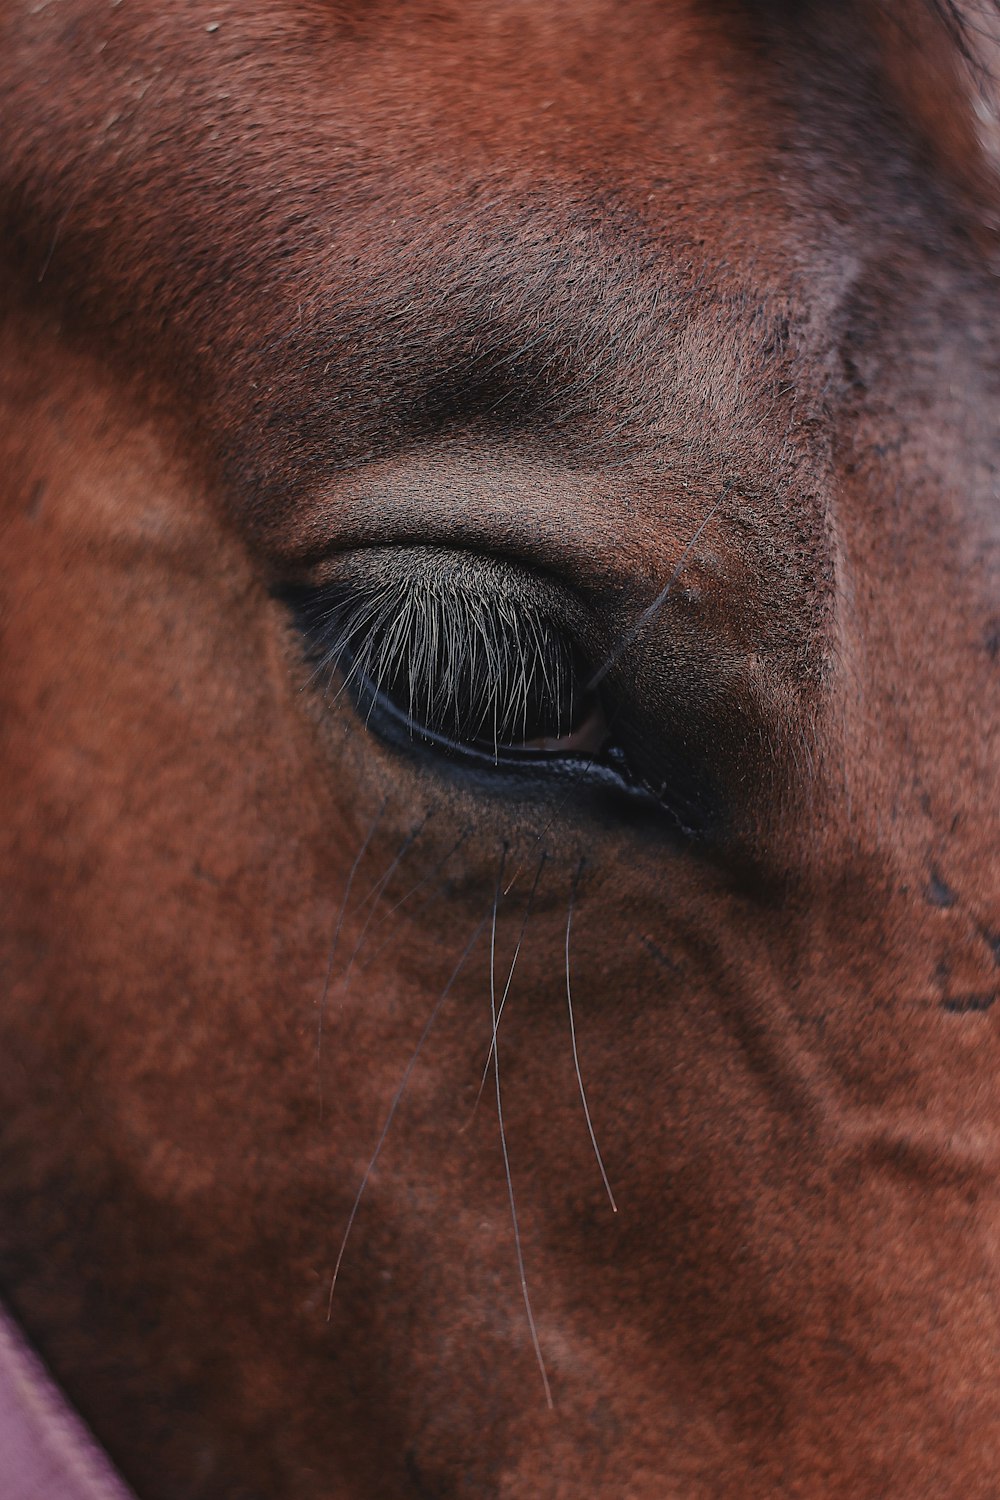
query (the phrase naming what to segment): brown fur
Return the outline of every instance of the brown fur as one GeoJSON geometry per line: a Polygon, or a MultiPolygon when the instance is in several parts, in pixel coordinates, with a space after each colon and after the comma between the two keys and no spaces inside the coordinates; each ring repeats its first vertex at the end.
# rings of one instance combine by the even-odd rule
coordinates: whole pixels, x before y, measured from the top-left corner
{"type": "Polygon", "coordinates": [[[1000,1471],[998,671],[1000,553],[997,196],[984,13],[947,6],[654,0],[407,5],[10,2],[0,28],[3,719],[0,1284],[23,1323],[142,1500],[431,1496],[988,1500],[1000,1471]],[[709,779],[724,813],[701,841],[610,811],[571,783],[536,792],[393,749],[308,683],[303,645],[276,590],[322,577],[336,553],[397,543],[469,548],[540,571],[579,599],[607,651],[642,613],[718,501],[665,607],[622,650],[621,717],[646,780],[670,777],[675,747],[709,779]],[[529,1293],[554,1400],[549,1411],[532,1353],[490,1092],[472,1109],[490,1040],[490,918],[497,881],[495,1000],[525,928],[498,1041],[507,1134],[529,1293]],[[421,1049],[348,1242],[327,1321],[330,1278],[359,1181],[427,1020],[476,929],[480,936],[421,1049]],[[563,950],[573,887],[572,992],[588,1106],[621,1212],[612,1217],[586,1131],[569,1041],[563,950]]]}

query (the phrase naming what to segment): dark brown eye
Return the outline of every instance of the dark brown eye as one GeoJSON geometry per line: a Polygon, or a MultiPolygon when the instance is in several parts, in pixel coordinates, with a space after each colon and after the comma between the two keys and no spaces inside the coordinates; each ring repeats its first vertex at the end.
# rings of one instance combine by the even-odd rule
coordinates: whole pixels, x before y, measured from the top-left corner
{"type": "Polygon", "coordinates": [[[518,754],[591,755],[601,750],[607,731],[599,700],[586,687],[592,671],[560,615],[552,590],[498,559],[428,548],[406,548],[349,556],[333,579],[315,590],[299,590],[291,599],[308,644],[318,683],[330,694],[347,690],[365,718],[387,713],[406,725],[411,735],[457,750],[465,747],[500,758],[518,754]]]}

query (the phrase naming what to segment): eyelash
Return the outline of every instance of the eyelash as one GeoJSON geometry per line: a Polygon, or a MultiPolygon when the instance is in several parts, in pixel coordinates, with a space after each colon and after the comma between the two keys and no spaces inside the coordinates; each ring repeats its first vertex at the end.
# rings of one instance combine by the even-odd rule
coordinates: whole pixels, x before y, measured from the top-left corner
{"type": "Polygon", "coordinates": [[[346,691],[357,714],[388,744],[413,743],[481,773],[489,768],[521,776],[571,773],[580,791],[610,797],[617,816],[637,815],[647,826],[662,826],[690,841],[722,826],[723,809],[705,757],[679,739],[660,738],[651,750],[621,718],[617,696],[609,700],[591,685],[600,675],[580,644],[592,631],[579,602],[555,583],[493,558],[416,546],[342,554],[336,578],[323,584],[278,589],[278,596],[290,607],[313,667],[312,680],[333,703],[346,691]]]}
{"type": "Polygon", "coordinates": [[[405,718],[411,734],[457,750],[465,747],[494,753],[559,748],[595,708],[586,686],[590,673],[578,647],[548,613],[515,589],[505,587],[497,564],[467,568],[411,570],[406,578],[384,583],[360,579],[300,592],[291,600],[315,665],[315,679],[337,695],[346,689],[368,719],[383,708],[405,718]]]}

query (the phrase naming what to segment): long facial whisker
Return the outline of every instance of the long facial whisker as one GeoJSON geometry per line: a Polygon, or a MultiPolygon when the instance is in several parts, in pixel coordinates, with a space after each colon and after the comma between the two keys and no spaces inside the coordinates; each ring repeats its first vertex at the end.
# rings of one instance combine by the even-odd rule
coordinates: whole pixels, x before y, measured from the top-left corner
{"type": "Polygon", "coordinates": [[[316,1049],[317,1063],[320,1119],[323,1114],[322,1049],[324,1022],[333,966],[349,899],[356,875],[387,806],[388,800],[386,796],[380,807],[357,854],[349,872],[329,949],[323,985],[318,1008],[316,1049]]]}
{"type": "Polygon", "coordinates": [[[358,904],[359,910],[370,904],[377,905],[378,900],[395,871],[426,825],[426,815],[408,834],[397,853],[383,874],[378,878],[358,904]]]}
{"type": "Polygon", "coordinates": [[[475,928],[452,973],[428,1017],[412,1055],[394,1094],[375,1148],[364,1173],[351,1208],[332,1275],[327,1308],[327,1322],[331,1318],[335,1288],[348,1241],[368,1183],[384,1145],[395,1115],[424,1044],[446,1000],[486,923],[488,917],[484,916],[475,928]]]}
{"type": "Polygon", "coordinates": [[[570,895],[565,936],[565,981],[573,1059],[582,1107],[590,1139],[608,1198],[613,1212],[617,1213],[618,1209],[605,1168],[592,1123],[582,1076],[578,1053],[571,987],[570,960],[570,937],[575,896],[583,865],[581,861],[570,895]]]}
{"type": "MultiPolygon", "coordinates": [[[[554,1403],[538,1336],[528,1291],[503,1115],[498,1048],[494,1045],[493,1060],[499,1130],[507,1190],[511,1213],[520,1284],[532,1343],[540,1372],[548,1408],[553,1409],[554,1403]]],[[[495,1040],[497,1019],[495,961],[497,914],[502,889],[503,869],[506,853],[506,847],[501,857],[492,913],[490,956],[490,998],[492,1027],[495,1040]]]]}
{"type": "MultiPolygon", "coordinates": [[[[359,959],[357,966],[360,971],[367,973],[374,965],[382,954],[400,940],[400,936],[409,930],[406,925],[398,926],[375,947],[359,959]]],[[[439,906],[443,881],[433,884],[412,906],[408,915],[411,922],[416,919],[429,907],[434,910],[439,910],[439,906]]],[[[373,925],[377,928],[383,925],[380,921],[373,925]]]]}
{"type": "Polygon", "coordinates": [[[520,931],[499,1005],[496,1011],[487,1058],[472,1112],[474,1118],[483,1093],[495,1050],[498,1029],[510,991],[514,971],[522,945],[528,920],[543,868],[548,856],[547,851],[543,851],[526,904],[520,931]]]}
{"type": "Polygon", "coordinates": [[[366,917],[347,964],[341,981],[343,989],[346,993],[355,961],[362,946],[378,906],[378,902],[389,881],[411,847],[419,836],[427,821],[426,816],[406,838],[389,866],[364,899],[361,906],[368,904],[370,908],[366,917]]]}
{"type": "Polygon", "coordinates": [[[701,536],[725,500],[728,490],[727,485],[702,520],[688,542],[666,584],[650,605],[643,610],[633,624],[621,637],[611,652],[586,685],[586,691],[592,693],[646,626],[663,608],[681,574],[692,551],[701,536]]]}
{"type": "MultiPolygon", "coordinates": [[[[470,829],[466,828],[455,843],[434,865],[424,876],[407,890],[396,902],[373,921],[372,928],[376,930],[383,925],[420,890],[428,884],[458,850],[469,835],[470,829]]],[[[363,970],[368,966],[363,961],[358,967],[363,970]]],[[[381,947],[376,950],[376,954],[382,951],[381,947]]]]}
{"type": "MultiPolygon", "coordinates": [[[[536,848],[543,840],[553,826],[572,796],[572,789],[569,789],[555,806],[547,821],[536,835],[533,842],[536,848]]],[[[516,868],[503,892],[504,898],[508,895],[518,881],[527,861],[525,858],[516,868]]]]}

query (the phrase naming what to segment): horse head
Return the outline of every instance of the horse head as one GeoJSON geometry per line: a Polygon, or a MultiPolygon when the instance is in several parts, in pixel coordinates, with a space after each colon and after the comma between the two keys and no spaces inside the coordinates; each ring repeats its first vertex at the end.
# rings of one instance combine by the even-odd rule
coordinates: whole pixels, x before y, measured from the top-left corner
{"type": "Polygon", "coordinates": [[[986,12],[898,3],[341,4],[42,3],[8,5],[0,44],[4,663],[1,1272],[10,1307],[140,1499],[366,1496],[988,1497],[1000,1463],[998,1204],[998,441],[996,99],[986,12]]]}

